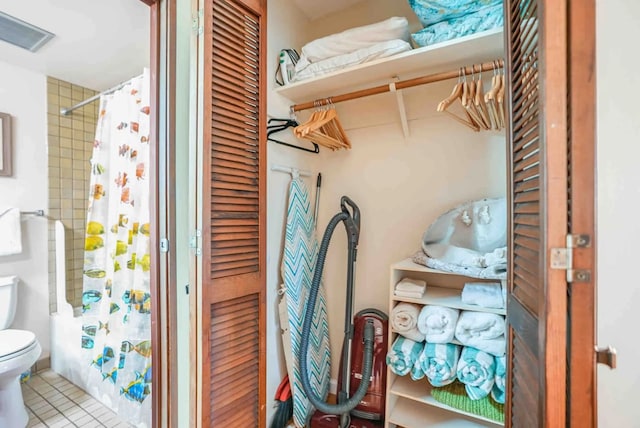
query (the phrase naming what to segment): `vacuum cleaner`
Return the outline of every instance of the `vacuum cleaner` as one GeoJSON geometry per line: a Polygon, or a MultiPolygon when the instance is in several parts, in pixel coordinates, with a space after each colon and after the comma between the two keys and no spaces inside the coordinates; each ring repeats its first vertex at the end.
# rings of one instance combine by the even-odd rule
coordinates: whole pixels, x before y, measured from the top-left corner
{"type": "Polygon", "coordinates": [[[314,274],[306,307],[301,339],[301,344],[298,357],[301,373],[308,373],[307,360],[310,330],[326,257],[331,237],[335,229],[340,222],[344,224],[348,239],[348,258],[344,333],[338,381],[337,404],[326,403],[322,398],[315,395],[307,376],[301,376],[303,390],[311,403],[317,410],[311,418],[310,428],[370,428],[382,426],[384,422],[386,379],[385,357],[387,350],[388,317],[381,311],[374,309],[366,309],[359,312],[353,318],[353,301],[355,266],[360,230],[360,211],[356,204],[346,196],[342,196],[340,204],[342,210],[330,220],[321,242],[314,274]]]}

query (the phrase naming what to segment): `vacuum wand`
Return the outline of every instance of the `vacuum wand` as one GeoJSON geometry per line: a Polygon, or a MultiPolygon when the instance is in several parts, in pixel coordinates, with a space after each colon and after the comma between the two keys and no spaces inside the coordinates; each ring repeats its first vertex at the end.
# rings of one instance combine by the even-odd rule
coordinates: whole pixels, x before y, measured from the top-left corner
{"type": "Polygon", "coordinates": [[[321,173],[318,173],[317,179],[316,190],[315,200],[314,217],[314,228],[317,229],[318,218],[319,204],[319,199],[321,184],[322,178],[321,173]]]}

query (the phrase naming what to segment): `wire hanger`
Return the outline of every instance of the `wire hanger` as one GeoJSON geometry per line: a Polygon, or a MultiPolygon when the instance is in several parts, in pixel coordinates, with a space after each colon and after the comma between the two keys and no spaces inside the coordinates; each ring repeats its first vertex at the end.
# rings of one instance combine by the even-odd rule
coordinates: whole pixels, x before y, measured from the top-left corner
{"type": "Polygon", "coordinates": [[[267,131],[267,140],[289,147],[303,151],[314,153],[319,153],[319,146],[315,143],[312,142],[314,148],[312,149],[299,146],[295,145],[282,141],[272,138],[271,135],[285,130],[289,128],[294,128],[300,125],[295,119],[285,118],[272,118],[268,120],[267,131]]]}

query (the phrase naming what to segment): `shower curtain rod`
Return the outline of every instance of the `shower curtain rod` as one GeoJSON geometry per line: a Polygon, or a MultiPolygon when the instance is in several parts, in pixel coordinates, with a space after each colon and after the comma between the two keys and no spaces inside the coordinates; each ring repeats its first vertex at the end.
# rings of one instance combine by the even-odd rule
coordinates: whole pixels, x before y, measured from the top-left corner
{"type": "Polygon", "coordinates": [[[111,88],[101,92],[73,106],[68,108],[63,108],[60,110],[60,114],[65,116],[71,113],[72,111],[84,106],[100,98],[101,95],[106,95],[116,91],[120,89],[130,82],[134,79],[141,76],[137,76],[120,83],[117,85],[111,88]]]}
{"type": "Polygon", "coordinates": [[[457,69],[445,72],[437,73],[369,88],[335,96],[327,97],[304,103],[292,105],[290,107],[291,112],[306,110],[312,108],[336,103],[388,92],[392,92],[403,89],[420,85],[442,81],[461,77],[463,73],[469,76],[479,72],[478,70],[487,71],[496,70],[504,67],[504,63],[502,59],[492,61],[474,65],[471,67],[461,67],[457,69]]]}

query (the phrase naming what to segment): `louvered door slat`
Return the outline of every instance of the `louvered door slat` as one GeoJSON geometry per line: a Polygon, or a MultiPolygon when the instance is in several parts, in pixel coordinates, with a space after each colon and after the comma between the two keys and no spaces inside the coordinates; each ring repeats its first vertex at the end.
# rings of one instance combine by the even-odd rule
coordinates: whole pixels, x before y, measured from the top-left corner
{"type": "Polygon", "coordinates": [[[216,73],[212,75],[212,82],[215,86],[217,90],[235,98],[238,98],[239,102],[250,104],[258,102],[257,98],[257,93],[253,91],[240,90],[233,84],[236,80],[232,74],[227,74],[227,71],[222,73],[216,73]]]}
{"type": "MultiPolygon", "coordinates": [[[[237,185],[242,185],[245,189],[249,189],[255,186],[258,178],[249,178],[245,176],[251,173],[251,172],[243,170],[233,169],[226,169],[225,174],[219,173],[212,173],[212,180],[221,183],[212,189],[212,197],[215,190],[229,190],[222,186],[237,185]]],[[[234,196],[235,199],[241,200],[245,199],[243,195],[234,196]]],[[[250,204],[256,203],[250,199],[245,200],[250,204]]]]}
{"type": "Polygon", "coordinates": [[[258,147],[256,143],[256,139],[258,138],[258,134],[255,131],[244,126],[240,127],[237,127],[230,124],[224,123],[217,121],[215,121],[211,124],[213,135],[217,137],[224,137],[221,135],[215,135],[215,132],[219,130],[221,131],[228,132],[234,134],[243,139],[248,139],[247,144],[252,143],[253,147],[258,147]]]}
{"type": "MultiPolygon", "coordinates": [[[[230,158],[219,151],[212,151],[215,156],[219,156],[215,165],[212,166],[212,170],[221,171],[226,168],[225,174],[220,173],[211,175],[214,180],[218,180],[220,177],[231,176],[235,175],[239,177],[243,176],[245,172],[252,173],[256,173],[256,166],[241,162],[235,162],[234,159],[223,159],[222,157],[230,158]]],[[[249,188],[245,188],[240,190],[256,191],[256,187],[255,185],[249,188]]],[[[216,186],[215,182],[211,185],[216,186]]]]}
{"type": "Polygon", "coordinates": [[[237,97],[232,96],[228,91],[214,91],[215,98],[224,102],[228,105],[234,106],[240,112],[248,115],[253,116],[257,115],[258,111],[258,106],[249,103],[243,100],[238,100],[237,97]]]}
{"type": "MultiPolygon", "coordinates": [[[[228,173],[230,174],[212,174],[211,177],[213,182],[214,189],[237,191],[251,192],[255,192],[255,183],[242,183],[238,182],[242,179],[242,174],[234,174],[234,171],[229,170],[228,173]]],[[[223,212],[217,212],[213,214],[223,214],[223,212]]]]}
{"type": "Polygon", "coordinates": [[[515,253],[514,258],[514,263],[517,263],[519,267],[520,267],[528,272],[533,276],[538,277],[540,273],[538,266],[531,263],[531,259],[523,257],[515,253]]]}
{"type": "Polygon", "coordinates": [[[514,182],[519,182],[531,179],[537,178],[540,174],[540,169],[539,165],[535,165],[535,166],[519,172],[514,175],[514,182]]]}
{"type": "Polygon", "coordinates": [[[238,103],[248,110],[253,111],[257,114],[259,110],[259,106],[256,101],[255,97],[248,97],[249,94],[245,92],[235,90],[235,88],[230,88],[225,85],[217,85],[213,91],[213,92],[219,94],[218,96],[222,96],[226,97],[228,101],[238,103]]]}
{"type": "MultiPolygon", "coordinates": [[[[250,171],[235,169],[230,169],[226,168],[221,165],[217,165],[214,167],[212,167],[212,177],[215,178],[221,175],[226,175],[230,173],[232,176],[242,178],[254,180],[254,184],[259,177],[259,171],[250,171]]],[[[257,192],[238,192],[228,191],[216,188],[213,188],[211,195],[214,196],[237,196],[250,197],[257,197],[257,192]]]]}
{"type": "Polygon", "coordinates": [[[264,305],[266,230],[265,204],[266,188],[265,146],[266,100],[265,92],[266,16],[266,0],[205,0],[203,89],[205,94],[203,102],[204,154],[207,159],[203,172],[204,184],[202,196],[205,209],[202,244],[203,306],[210,312],[203,317],[202,347],[209,355],[203,361],[202,386],[202,426],[238,428],[266,426],[265,361],[260,357],[265,351],[265,314],[264,305]]]}

